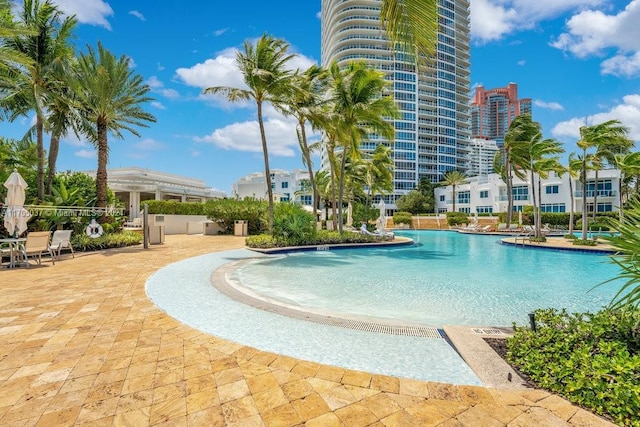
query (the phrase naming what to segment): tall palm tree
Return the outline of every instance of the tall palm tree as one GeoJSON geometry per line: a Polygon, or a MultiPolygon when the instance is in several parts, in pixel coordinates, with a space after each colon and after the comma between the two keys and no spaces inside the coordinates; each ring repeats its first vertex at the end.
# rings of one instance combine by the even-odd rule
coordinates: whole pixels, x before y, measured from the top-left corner
{"type": "MultiPolygon", "coordinates": [[[[596,164],[603,155],[603,151],[608,150],[615,152],[625,146],[630,147],[632,145],[627,137],[629,129],[622,125],[620,121],[615,119],[606,121],[602,123],[590,126],[582,126],[580,129],[580,139],[577,143],[578,147],[583,150],[583,162],[581,175],[582,181],[582,197],[583,201],[582,220],[582,239],[586,240],[588,228],[587,219],[587,171],[588,161],[587,150],[595,147],[597,151],[601,146],[600,154],[596,159],[596,164]]],[[[594,199],[594,211],[597,210],[596,199],[594,199]]],[[[598,190],[596,181],[594,191],[595,195],[598,190]]]]}
{"type": "Polygon", "coordinates": [[[452,186],[452,196],[453,202],[452,211],[456,213],[456,187],[459,185],[465,184],[467,181],[465,174],[457,170],[451,170],[444,175],[443,179],[440,184],[446,186],[452,186]]]}
{"type": "Polygon", "coordinates": [[[0,0],[0,89],[4,85],[11,86],[11,74],[17,71],[16,68],[20,66],[27,66],[31,65],[31,59],[27,56],[4,44],[1,40],[27,35],[34,35],[35,32],[15,23],[11,11],[9,0],[0,0]]]}
{"type": "Polygon", "coordinates": [[[560,169],[560,164],[558,155],[564,151],[561,144],[557,141],[553,139],[542,139],[542,133],[535,133],[529,143],[528,150],[530,179],[532,190],[532,197],[534,213],[534,223],[535,237],[541,237],[541,222],[540,218],[541,214],[541,180],[547,178],[550,171],[556,171],[560,169]],[[537,184],[537,201],[536,198],[536,182],[537,184]]]}
{"type": "Polygon", "coordinates": [[[77,22],[75,17],[65,17],[55,4],[48,0],[24,0],[23,6],[18,16],[18,24],[29,30],[29,34],[5,39],[5,46],[23,55],[30,59],[28,66],[18,67],[13,75],[15,85],[10,89],[6,90],[3,104],[8,105],[12,113],[9,119],[14,119],[20,115],[25,115],[30,111],[36,111],[36,138],[38,154],[37,179],[37,194],[40,201],[44,200],[44,149],[43,136],[46,119],[45,115],[46,99],[50,95],[52,86],[56,83],[63,65],[73,54],[73,48],[69,41],[77,22]]]}
{"type": "Polygon", "coordinates": [[[127,131],[136,136],[141,136],[135,127],[148,127],[148,122],[155,122],[155,117],[142,109],[142,105],[153,100],[147,94],[151,88],[143,82],[143,78],[130,68],[130,59],[124,55],[118,58],[99,43],[97,52],[88,45],[88,52],[79,56],[72,78],[76,106],[81,121],[80,130],[97,148],[98,162],[96,176],[96,207],[107,207],[107,167],[109,150],[108,137],[109,132],[118,139],[123,139],[122,131],[127,131]]]}
{"type": "Polygon", "coordinates": [[[238,52],[236,56],[236,65],[242,74],[246,85],[249,89],[218,86],[206,88],[204,94],[223,94],[231,102],[243,101],[252,99],[256,102],[258,121],[260,131],[265,170],[269,210],[268,228],[270,233],[273,233],[274,213],[273,191],[271,184],[268,149],[263,118],[263,103],[268,102],[277,108],[282,106],[290,96],[291,90],[291,72],[287,68],[287,64],[293,56],[287,53],[289,46],[284,40],[277,39],[270,35],[264,34],[254,45],[249,41],[244,42],[244,52],[238,52]]]}
{"type": "Polygon", "coordinates": [[[327,75],[326,71],[321,66],[313,65],[301,73],[297,73],[292,76],[292,89],[286,102],[282,107],[282,112],[286,115],[294,116],[297,120],[297,132],[298,140],[302,156],[303,164],[307,167],[312,194],[312,206],[317,210],[319,206],[318,193],[316,184],[311,156],[311,148],[308,142],[306,131],[306,125],[309,120],[314,128],[318,128],[321,118],[321,114],[319,110],[323,102],[322,93],[327,75]]]}
{"type": "MultiPolygon", "coordinates": [[[[392,98],[385,95],[385,90],[389,83],[385,79],[383,73],[372,68],[363,62],[351,62],[342,70],[335,61],[329,68],[330,78],[330,87],[329,102],[338,119],[338,125],[341,129],[341,138],[339,142],[342,152],[339,178],[338,217],[342,219],[342,215],[346,162],[352,156],[357,159],[360,157],[360,146],[363,140],[370,135],[377,134],[388,140],[393,140],[394,126],[386,119],[397,116],[399,111],[397,106],[392,98]]],[[[339,231],[342,232],[342,221],[338,222],[339,231]]]]}
{"type": "Polygon", "coordinates": [[[400,45],[401,49],[412,54],[416,57],[421,59],[423,64],[434,54],[437,41],[438,21],[438,2],[434,0],[382,0],[380,19],[393,46],[400,45]]]}
{"type": "Polygon", "coordinates": [[[372,198],[377,194],[389,192],[393,191],[393,175],[394,163],[391,154],[391,149],[383,144],[379,144],[374,151],[374,152],[367,156],[365,163],[364,178],[364,184],[368,187],[367,198],[367,206],[370,206],[372,198]]]}
{"type": "Polygon", "coordinates": [[[53,182],[56,172],[56,166],[59,149],[60,139],[68,134],[68,131],[76,127],[79,121],[77,117],[77,111],[74,106],[73,101],[73,92],[68,85],[63,84],[53,90],[50,99],[47,103],[48,116],[47,121],[49,125],[50,139],[47,163],[47,175],[45,185],[45,191],[47,195],[52,195],[53,182]]]}
{"type": "Polygon", "coordinates": [[[570,153],[567,166],[559,170],[559,174],[568,173],[569,175],[568,179],[569,183],[570,201],[570,211],[568,231],[569,234],[573,234],[574,227],[575,199],[574,191],[573,186],[573,180],[580,177],[580,172],[582,165],[582,159],[574,153],[570,153]]]}
{"type": "Polygon", "coordinates": [[[516,176],[523,180],[526,176],[525,170],[529,167],[529,154],[528,149],[529,143],[537,134],[541,133],[540,124],[532,120],[530,114],[523,114],[516,117],[510,125],[505,135],[503,150],[504,152],[504,173],[506,180],[508,203],[506,219],[507,227],[511,224],[513,212],[513,177],[516,176]]]}

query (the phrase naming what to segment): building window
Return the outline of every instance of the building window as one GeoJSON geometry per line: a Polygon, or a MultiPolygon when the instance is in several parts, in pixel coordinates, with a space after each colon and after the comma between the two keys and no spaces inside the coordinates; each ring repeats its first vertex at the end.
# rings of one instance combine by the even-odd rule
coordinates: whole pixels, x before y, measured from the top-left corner
{"type": "Polygon", "coordinates": [[[557,185],[550,185],[546,187],[546,194],[558,194],[559,192],[559,186],[557,185]]]}
{"type": "Polygon", "coordinates": [[[489,196],[489,191],[487,190],[482,190],[484,191],[480,191],[480,198],[488,198],[489,196]]]}
{"type": "Polygon", "coordinates": [[[280,199],[281,202],[289,202],[290,200],[290,195],[289,193],[285,193],[280,199]]]}
{"type": "Polygon", "coordinates": [[[464,204],[469,204],[470,202],[470,191],[462,191],[457,193],[457,203],[464,204]]]}
{"type": "Polygon", "coordinates": [[[476,212],[479,213],[492,213],[493,211],[493,207],[491,206],[477,206],[476,208],[476,212]]]}
{"type": "Polygon", "coordinates": [[[528,194],[528,187],[526,186],[514,186],[513,191],[513,200],[516,201],[526,201],[529,199],[528,194]]]}
{"type": "Polygon", "coordinates": [[[301,204],[310,206],[311,204],[312,206],[312,196],[310,195],[301,195],[299,199],[301,204]]]}
{"type": "Polygon", "coordinates": [[[284,189],[288,188],[288,181],[283,182],[281,184],[281,188],[284,189]]]}
{"type": "Polygon", "coordinates": [[[561,203],[558,203],[554,204],[543,204],[540,206],[541,212],[559,213],[563,213],[567,211],[566,210],[565,204],[561,203]]]}
{"type": "Polygon", "coordinates": [[[445,195],[440,195],[440,202],[445,202],[446,198],[445,195]]]}
{"type": "Polygon", "coordinates": [[[274,182],[271,183],[271,188],[272,190],[275,189],[276,183],[274,182]]]}
{"type": "Polygon", "coordinates": [[[470,208],[468,207],[464,207],[466,208],[460,208],[459,207],[458,212],[465,213],[469,214],[470,212],[470,208]]]}

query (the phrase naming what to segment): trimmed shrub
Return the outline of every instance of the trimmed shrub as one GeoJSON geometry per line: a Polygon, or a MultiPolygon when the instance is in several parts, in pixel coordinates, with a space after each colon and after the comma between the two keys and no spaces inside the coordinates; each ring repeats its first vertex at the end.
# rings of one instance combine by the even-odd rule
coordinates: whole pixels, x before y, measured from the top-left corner
{"type": "Polygon", "coordinates": [[[412,215],[410,212],[406,212],[398,211],[400,212],[395,212],[393,216],[393,221],[395,225],[404,224],[412,225],[412,215]]]}
{"type": "Polygon", "coordinates": [[[462,224],[467,224],[469,223],[468,214],[461,212],[447,212],[446,214],[448,226],[454,226],[462,224]]]}
{"type": "Polygon", "coordinates": [[[261,234],[259,235],[249,236],[245,239],[245,243],[248,247],[264,249],[272,248],[277,247],[277,243],[276,239],[272,236],[267,234],[261,234]]]}
{"type": "Polygon", "coordinates": [[[273,235],[276,240],[281,241],[288,246],[293,246],[303,244],[309,241],[313,241],[316,232],[315,215],[306,211],[299,205],[288,203],[279,203],[275,205],[273,235]]]}
{"type": "Polygon", "coordinates": [[[211,220],[218,223],[224,231],[224,234],[233,234],[235,220],[244,220],[248,221],[248,233],[251,235],[259,234],[267,230],[267,220],[268,202],[252,198],[246,198],[242,200],[226,199],[209,200],[205,204],[205,215],[211,220]]]}
{"type": "Polygon", "coordinates": [[[549,309],[536,311],[537,333],[526,327],[514,327],[515,335],[507,340],[507,359],[541,387],[558,394],[576,404],[590,409],[595,413],[609,417],[621,425],[640,426],[640,384],[637,379],[640,372],[640,310],[636,308],[625,310],[608,310],[595,313],[569,314],[564,310],[549,309]]]}
{"type": "Polygon", "coordinates": [[[575,238],[573,242],[573,245],[580,246],[597,246],[597,242],[596,240],[588,239],[575,238]]]}
{"type": "Polygon", "coordinates": [[[92,238],[87,235],[83,232],[79,233],[73,233],[71,241],[75,251],[94,251],[104,249],[123,247],[137,245],[141,244],[143,241],[143,235],[139,233],[127,231],[123,231],[116,233],[104,234],[100,237],[92,238]]]}

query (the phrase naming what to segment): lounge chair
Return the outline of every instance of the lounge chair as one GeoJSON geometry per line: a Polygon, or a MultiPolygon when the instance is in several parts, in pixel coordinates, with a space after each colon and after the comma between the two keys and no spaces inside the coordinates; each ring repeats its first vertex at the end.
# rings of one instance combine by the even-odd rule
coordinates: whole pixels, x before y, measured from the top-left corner
{"type": "Polygon", "coordinates": [[[393,240],[395,236],[394,237],[394,233],[385,231],[376,230],[375,232],[371,232],[367,229],[365,224],[363,223],[360,229],[360,233],[373,236],[381,237],[385,239],[393,240]]]}
{"type": "Polygon", "coordinates": [[[30,264],[28,260],[31,256],[40,266],[42,259],[42,253],[49,253],[52,262],[55,266],[55,258],[50,246],[51,231],[43,231],[41,232],[32,232],[28,233],[26,240],[19,250],[28,268],[30,264]]]}
{"type": "Polygon", "coordinates": [[[73,258],[75,258],[74,251],[70,240],[71,238],[72,230],[56,230],[53,234],[51,241],[49,250],[60,260],[61,249],[70,249],[73,258]]]}

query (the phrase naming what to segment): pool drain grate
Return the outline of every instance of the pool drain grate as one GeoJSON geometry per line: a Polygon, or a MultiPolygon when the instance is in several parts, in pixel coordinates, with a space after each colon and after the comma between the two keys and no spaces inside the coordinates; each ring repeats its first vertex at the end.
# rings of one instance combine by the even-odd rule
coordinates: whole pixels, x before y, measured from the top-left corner
{"type": "Polygon", "coordinates": [[[446,338],[443,330],[433,327],[389,325],[364,321],[338,318],[315,318],[310,320],[319,323],[351,329],[384,334],[419,337],[434,338],[446,338]]]}

